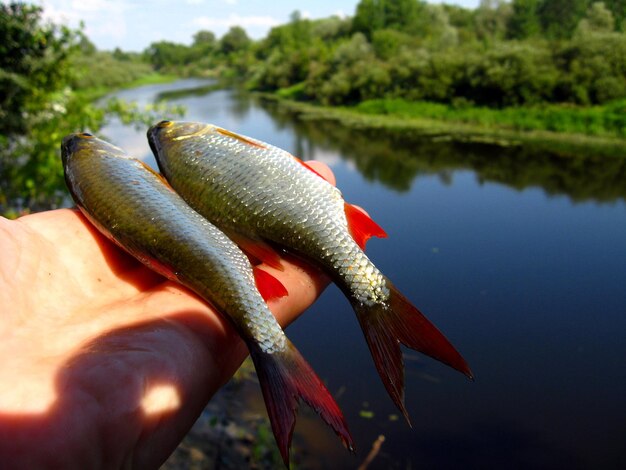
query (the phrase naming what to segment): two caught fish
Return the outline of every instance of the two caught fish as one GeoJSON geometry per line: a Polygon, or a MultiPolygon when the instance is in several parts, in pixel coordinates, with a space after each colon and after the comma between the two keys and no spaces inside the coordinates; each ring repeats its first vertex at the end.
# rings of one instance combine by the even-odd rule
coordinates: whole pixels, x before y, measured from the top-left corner
{"type": "Polygon", "coordinates": [[[384,231],[364,213],[344,201],[340,192],[301,160],[273,146],[208,124],[164,121],[149,129],[148,138],[163,177],[117,148],[88,134],[71,134],[63,140],[62,153],[67,186],[79,208],[100,231],[140,261],[166,277],[190,288],[226,316],[246,343],[255,366],[278,447],[287,466],[298,400],[303,399],[330,425],[350,450],[354,445],[341,410],[314,371],[291,344],[264,301],[288,294],[283,286],[267,272],[252,267],[245,253],[280,269],[280,260],[272,246],[282,247],[313,264],[329,275],[351,301],[381,378],[393,401],[409,421],[404,402],[404,375],[400,343],[428,355],[472,377],[468,365],[447,339],[401,294],[364,254],[365,242],[372,236],[385,237],[384,231]]]}

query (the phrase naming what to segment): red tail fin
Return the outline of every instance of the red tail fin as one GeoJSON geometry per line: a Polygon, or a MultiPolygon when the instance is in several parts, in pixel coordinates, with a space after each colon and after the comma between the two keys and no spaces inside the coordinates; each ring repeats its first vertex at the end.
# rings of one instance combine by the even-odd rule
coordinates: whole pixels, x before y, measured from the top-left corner
{"type": "Polygon", "coordinates": [[[472,378],[472,373],[467,363],[458,352],[439,330],[386,279],[391,294],[387,303],[370,305],[353,303],[353,305],[380,376],[390,396],[410,424],[408,414],[404,404],[404,370],[400,343],[425,354],[446,364],[472,378]]]}
{"type": "Polygon", "coordinates": [[[331,426],[347,448],[353,452],[354,444],[341,410],[319,378],[293,345],[289,342],[286,351],[271,353],[262,352],[256,345],[248,345],[255,366],[276,441],[286,466],[289,467],[289,450],[296,418],[296,413],[299,400],[303,400],[316,411],[327,424],[331,426]]]}

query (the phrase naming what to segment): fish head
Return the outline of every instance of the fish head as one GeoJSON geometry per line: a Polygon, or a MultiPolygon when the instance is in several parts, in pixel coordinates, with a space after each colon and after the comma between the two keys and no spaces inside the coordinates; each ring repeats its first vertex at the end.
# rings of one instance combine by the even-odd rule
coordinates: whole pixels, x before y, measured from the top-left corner
{"type": "Polygon", "coordinates": [[[62,161],[64,166],[67,166],[72,159],[79,158],[90,158],[101,157],[105,155],[127,158],[123,151],[117,147],[86,132],[70,134],[63,138],[61,146],[62,161]]]}
{"type": "Polygon", "coordinates": [[[158,123],[149,128],[147,135],[150,147],[154,155],[160,169],[163,174],[168,175],[171,158],[175,158],[177,154],[175,150],[187,139],[208,134],[215,131],[217,127],[213,125],[199,122],[173,121],[169,121],[165,120],[158,123]]]}
{"type": "Polygon", "coordinates": [[[66,165],[71,157],[78,152],[81,147],[81,143],[85,140],[94,139],[93,135],[85,132],[81,133],[73,133],[68,135],[63,138],[61,145],[61,150],[63,165],[66,165]]]}

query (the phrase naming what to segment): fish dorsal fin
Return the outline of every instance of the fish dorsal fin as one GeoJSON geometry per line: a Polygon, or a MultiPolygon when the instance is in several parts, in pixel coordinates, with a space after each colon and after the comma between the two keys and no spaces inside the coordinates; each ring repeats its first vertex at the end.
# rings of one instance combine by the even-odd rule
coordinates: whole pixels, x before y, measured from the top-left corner
{"type": "Polygon", "coordinates": [[[219,127],[215,130],[225,136],[238,140],[243,143],[253,146],[261,148],[267,148],[263,144],[254,141],[248,138],[228,130],[219,127]]]}
{"type": "Polygon", "coordinates": [[[307,169],[321,178],[330,183],[327,179],[311,166],[302,160],[294,156],[293,158],[299,163],[307,169]]]}
{"type": "Polygon", "coordinates": [[[348,228],[355,242],[364,250],[367,241],[373,236],[380,238],[386,238],[387,236],[385,231],[365,213],[354,206],[344,201],[344,208],[348,224],[348,228]]]}
{"type": "Polygon", "coordinates": [[[288,295],[288,291],[280,281],[272,275],[258,267],[254,267],[253,270],[256,286],[264,300],[267,301],[284,297],[288,295]]]}
{"type": "Polygon", "coordinates": [[[144,162],[140,160],[136,160],[139,165],[159,179],[170,191],[175,192],[171,185],[169,183],[162,174],[161,174],[157,172],[152,168],[144,162]]]}

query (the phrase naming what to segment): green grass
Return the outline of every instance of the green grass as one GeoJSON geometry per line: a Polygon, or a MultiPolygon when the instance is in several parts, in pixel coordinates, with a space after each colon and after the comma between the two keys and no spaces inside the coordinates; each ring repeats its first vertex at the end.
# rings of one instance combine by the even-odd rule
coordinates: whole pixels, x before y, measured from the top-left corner
{"type": "Polygon", "coordinates": [[[114,91],[122,89],[128,89],[147,85],[156,84],[169,83],[179,79],[176,75],[162,74],[155,72],[150,73],[127,82],[109,86],[102,85],[85,88],[80,88],[75,90],[77,94],[91,101],[96,100],[114,91]]]}
{"type": "Polygon", "coordinates": [[[455,108],[435,103],[419,102],[407,102],[399,100],[381,100],[367,101],[353,107],[330,107],[284,99],[272,93],[260,93],[261,98],[275,102],[284,111],[298,115],[302,119],[335,121],[345,127],[359,129],[383,129],[391,133],[414,136],[430,139],[490,143],[507,146],[512,145],[529,145],[539,150],[549,151],[564,155],[593,155],[612,157],[626,157],[626,133],[624,129],[624,112],[619,112],[625,104],[623,100],[606,106],[589,108],[572,108],[552,105],[545,108],[514,108],[499,110],[480,108],[455,108]]]}
{"type": "Polygon", "coordinates": [[[458,107],[428,102],[411,102],[395,99],[381,99],[362,102],[352,109],[358,113],[373,115],[385,115],[411,119],[428,119],[452,123],[468,124],[487,129],[519,131],[545,131],[559,133],[593,136],[626,138],[626,100],[621,100],[602,106],[579,107],[564,105],[546,105],[535,107],[521,107],[498,109],[464,106],[458,107]]]}

